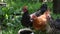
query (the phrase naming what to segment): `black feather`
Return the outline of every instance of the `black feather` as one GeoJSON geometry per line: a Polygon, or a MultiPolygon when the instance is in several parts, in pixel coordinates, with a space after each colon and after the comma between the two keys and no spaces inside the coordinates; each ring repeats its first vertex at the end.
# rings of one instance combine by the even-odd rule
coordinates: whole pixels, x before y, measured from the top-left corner
{"type": "Polygon", "coordinates": [[[56,29],[59,29],[60,31],[60,19],[58,17],[55,21],[55,25],[56,29]]]}
{"type": "Polygon", "coordinates": [[[22,16],[21,22],[23,26],[27,27],[31,27],[32,25],[32,21],[31,23],[30,16],[28,10],[25,12],[24,13],[22,16]]]}
{"type": "Polygon", "coordinates": [[[39,8],[35,14],[37,17],[43,14],[47,9],[47,4],[42,4],[42,6],[40,8],[40,10],[39,8]]]}

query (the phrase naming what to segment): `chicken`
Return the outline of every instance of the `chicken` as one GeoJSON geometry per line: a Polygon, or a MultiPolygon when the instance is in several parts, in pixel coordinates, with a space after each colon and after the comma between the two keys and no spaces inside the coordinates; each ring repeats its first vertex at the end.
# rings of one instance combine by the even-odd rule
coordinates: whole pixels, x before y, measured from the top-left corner
{"type": "MultiPolygon", "coordinates": [[[[53,22],[52,21],[50,25],[54,24],[53,25],[53,27],[56,29],[60,30],[60,18],[55,19],[57,20],[52,20],[53,22]]],[[[51,20],[50,19],[50,21],[51,21],[51,20]]],[[[52,26],[51,25],[51,27],[52,27],[52,26]]]]}
{"type": "Polygon", "coordinates": [[[55,34],[60,34],[60,19],[58,17],[57,19],[53,21],[54,22],[50,24],[52,25],[53,23],[53,26],[51,26],[53,29],[52,33],[55,34]]]}
{"type": "Polygon", "coordinates": [[[58,17],[55,21],[52,16],[48,21],[51,29],[49,32],[49,34],[60,34],[60,18],[58,17]]]}
{"type": "Polygon", "coordinates": [[[30,18],[31,16],[31,19],[33,14],[37,16],[37,17],[43,14],[47,9],[47,4],[41,4],[43,5],[39,8],[41,9],[39,9],[35,12],[32,14],[30,14],[30,18]]]}
{"type": "Polygon", "coordinates": [[[51,17],[50,15],[50,11],[48,10],[46,10],[43,15],[42,15],[38,17],[35,15],[32,16],[33,21],[33,25],[34,29],[44,31],[46,30],[47,22],[48,20],[47,19],[51,17]]]}
{"type": "Polygon", "coordinates": [[[18,32],[18,34],[34,34],[34,33],[31,29],[27,28],[23,28],[25,29],[20,29],[18,32]]]}
{"type": "Polygon", "coordinates": [[[55,21],[56,29],[59,29],[60,31],[60,18],[58,17],[55,21]]]}
{"type": "Polygon", "coordinates": [[[50,23],[49,23],[51,27],[56,29],[60,29],[60,18],[58,17],[55,21],[52,16],[49,20],[50,23]]]}
{"type": "Polygon", "coordinates": [[[31,27],[32,26],[32,22],[31,22],[29,13],[27,9],[27,6],[24,6],[23,8],[23,12],[24,12],[22,16],[21,22],[23,26],[27,27],[31,27]]]}

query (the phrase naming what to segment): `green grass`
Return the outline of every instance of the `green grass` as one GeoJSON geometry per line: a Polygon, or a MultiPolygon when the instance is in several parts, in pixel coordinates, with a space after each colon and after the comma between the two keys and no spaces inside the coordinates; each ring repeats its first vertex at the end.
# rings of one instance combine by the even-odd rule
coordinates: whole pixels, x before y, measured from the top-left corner
{"type": "Polygon", "coordinates": [[[6,31],[4,30],[1,32],[4,34],[18,34],[18,31],[16,30],[10,29],[6,31]]]}

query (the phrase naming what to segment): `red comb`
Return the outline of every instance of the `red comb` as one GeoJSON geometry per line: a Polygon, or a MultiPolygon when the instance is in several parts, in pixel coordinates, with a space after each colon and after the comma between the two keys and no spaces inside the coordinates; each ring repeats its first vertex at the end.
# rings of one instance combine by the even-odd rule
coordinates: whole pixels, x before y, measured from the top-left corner
{"type": "Polygon", "coordinates": [[[23,8],[23,12],[26,12],[27,10],[27,6],[24,6],[23,8]]]}

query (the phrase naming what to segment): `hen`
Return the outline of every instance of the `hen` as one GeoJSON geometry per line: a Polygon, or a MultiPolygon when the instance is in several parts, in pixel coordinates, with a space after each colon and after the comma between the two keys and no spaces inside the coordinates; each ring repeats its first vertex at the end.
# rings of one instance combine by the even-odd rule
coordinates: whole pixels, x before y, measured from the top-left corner
{"type": "Polygon", "coordinates": [[[32,26],[32,22],[31,22],[29,13],[27,9],[27,6],[24,6],[23,8],[23,12],[24,12],[22,16],[21,22],[23,26],[27,27],[31,27],[32,26]]]}
{"type": "Polygon", "coordinates": [[[43,15],[42,15],[38,17],[34,15],[32,17],[33,21],[33,25],[34,29],[43,31],[47,30],[46,29],[47,24],[48,18],[52,17],[50,15],[50,11],[48,10],[46,10],[43,15]]]}
{"type": "Polygon", "coordinates": [[[53,28],[60,30],[60,18],[59,17],[55,20],[54,21],[51,17],[50,20],[50,26],[53,28]]]}
{"type": "Polygon", "coordinates": [[[49,19],[49,22],[51,30],[49,33],[50,34],[60,34],[60,18],[57,18],[55,21],[53,18],[53,17],[49,19]]]}
{"type": "Polygon", "coordinates": [[[58,18],[55,20],[55,24],[57,30],[58,28],[60,31],[60,18],[58,18]]]}

